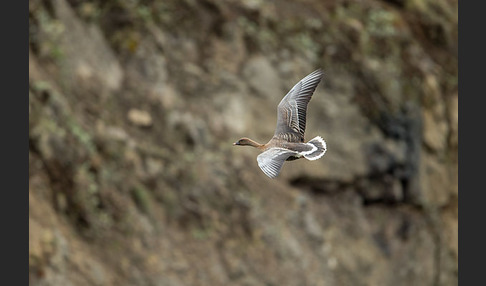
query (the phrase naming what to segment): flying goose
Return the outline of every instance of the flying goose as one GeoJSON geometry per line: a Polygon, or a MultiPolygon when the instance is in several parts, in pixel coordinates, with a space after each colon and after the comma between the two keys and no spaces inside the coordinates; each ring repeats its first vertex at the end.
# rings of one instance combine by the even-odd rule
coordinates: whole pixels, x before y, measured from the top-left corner
{"type": "Polygon", "coordinates": [[[304,144],[304,135],[306,124],[306,114],[307,106],[316,88],[323,76],[323,72],[319,68],[305,77],[294,86],[279,103],[277,111],[277,125],[274,135],[269,142],[265,144],[261,144],[251,139],[244,137],[232,144],[234,145],[255,147],[264,152],[257,156],[257,161],[260,168],[268,177],[273,178],[278,176],[285,161],[295,160],[303,157],[309,160],[316,160],[322,157],[325,153],[327,149],[326,142],[319,136],[316,137],[304,144]]]}

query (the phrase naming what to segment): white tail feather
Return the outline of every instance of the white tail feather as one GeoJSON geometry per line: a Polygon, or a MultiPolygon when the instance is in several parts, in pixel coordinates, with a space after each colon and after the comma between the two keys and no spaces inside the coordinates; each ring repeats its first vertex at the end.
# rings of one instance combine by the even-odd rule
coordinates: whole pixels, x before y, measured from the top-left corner
{"type": "Polygon", "coordinates": [[[318,136],[306,143],[314,146],[313,151],[307,154],[304,154],[304,157],[309,160],[316,160],[320,158],[324,155],[327,150],[327,146],[326,143],[322,137],[318,136]]]}

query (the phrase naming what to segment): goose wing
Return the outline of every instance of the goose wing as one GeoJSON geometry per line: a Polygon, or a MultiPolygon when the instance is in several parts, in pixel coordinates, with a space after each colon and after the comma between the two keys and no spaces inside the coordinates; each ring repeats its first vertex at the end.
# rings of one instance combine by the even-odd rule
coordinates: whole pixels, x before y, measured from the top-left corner
{"type": "Polygon", "coordinates": [[[316,88],[323,76],[322,70],[318,69],[308,75],[296,84],[286,95],[281,101],[278,106],[277,113],[277,126],[275,132],[276,137],[286,136],[283,134],[291,134],[290,138],[295,137],[299,138],[298,142],[304,142],[304,135],[306,124],[306,114],[307,106],[316,88]]]}
{"type": "Polygon", "coordinates": [[[297,155],[299,153],[297,152],[286,149],[277,147],[272,147],[258,155],[257,158],[258,165],[261,169],[267,176],[271,178],[275,178],[279,174],[284,162],[286,161],[286,159],[293,155],[297,155]]]}

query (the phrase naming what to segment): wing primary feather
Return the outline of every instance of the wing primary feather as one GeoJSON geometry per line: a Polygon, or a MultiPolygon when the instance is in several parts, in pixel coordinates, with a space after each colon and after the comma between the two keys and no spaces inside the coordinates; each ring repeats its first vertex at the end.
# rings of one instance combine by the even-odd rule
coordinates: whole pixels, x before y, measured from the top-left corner
{"type": "Polygon", "coordinates": [[[279,135],[281,133],[293,133],[297,134],[301,137],[299,141],[303,141],[304,137],[307,105],[323,76],[322,70],[318,69],[306,76],[294,86],[280,102],[278,108],[278,116],[277,127],[275,131],[275,135],[279,135]],[[291,112],[287,111],[291,109],[291,112]]]}
{"type": "Polygon", "coordinates": [[[261,153],[257,158],[258,165],[261,169],[268,177],[273,178],[278,176],[283,165],[287,158],[298,153],[284,148],[273,147],[261,153]]]}

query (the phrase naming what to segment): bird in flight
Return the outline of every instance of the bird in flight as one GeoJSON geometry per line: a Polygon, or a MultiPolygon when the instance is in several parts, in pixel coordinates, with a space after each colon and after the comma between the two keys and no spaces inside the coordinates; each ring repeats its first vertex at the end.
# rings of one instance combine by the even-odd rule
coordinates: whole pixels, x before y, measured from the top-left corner
{"type": "Polygon", "coordinates": [[[325,153],[327,149],[326,143],[322,137],[318,136],[304,144],[304,135],[306,124],[306,116],[307,106],[316,88],[323,76],[322,70],[318,69],[308,75],[296,84],[286,95],[280,102],[277,109],[277,125],[274,135],[267,144],[261,144],[251,139],[243,137],[232,145],[245,146],[251,146],[263,151],[257,158],[258,165],[261,169],[268,177],[273,178],[278,176],[285,161],[295,160],[303,157],[309,160],[316,160],[322,157],[325,153]]]}

